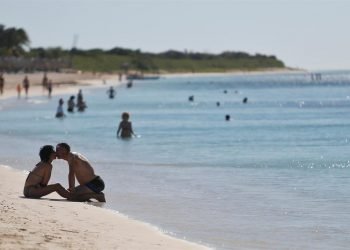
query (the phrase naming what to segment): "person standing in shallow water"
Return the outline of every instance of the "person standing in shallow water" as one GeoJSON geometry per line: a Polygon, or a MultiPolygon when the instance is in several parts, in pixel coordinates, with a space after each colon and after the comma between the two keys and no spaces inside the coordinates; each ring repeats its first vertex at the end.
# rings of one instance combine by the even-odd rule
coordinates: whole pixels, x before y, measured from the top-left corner
{"type": "Polygon", "coordinates": [[[77,95],[77,107],[79,112],[81,112],[85,111],[85,110],[87,106],[84,100],[83,101],[83,97],[82,90],[80,89],[77,95]]]}
{"type": "Polygon", "coordinates": [[[56,118],[63,118],[65,115],[63,110],[63,106],[64,102],[62,98],[60,98],[59,101],[59,103],[56,114],[56,118]]]}
{"type": "Polygon", "coordinates": [[[115,95],[115,91],[113,87],[111,86],[107,91],[107,93],[110,99],[113,99],[115,95]]]}
{"type": "Polygon", "coordinates": [[[129,120],[130,116],[128,112],[123,112],[121,118],[122,116],[122,120],[119,124],[119,126],[117,131],[117,135],[118,139],[119,137],[124,139],[127,138],[131,138],[133,134],[135,136],[136,136],[133,131],[132,127],[132,123],[129,120]]]}
{"type": "Polygon", "coordinates": [[[67,111],[72,113],[73,112],[74,112],[75,103],[74,101],[75,97],[73,94],[69,99],[67,104],[68,108],[67,106],[67,111]]]}

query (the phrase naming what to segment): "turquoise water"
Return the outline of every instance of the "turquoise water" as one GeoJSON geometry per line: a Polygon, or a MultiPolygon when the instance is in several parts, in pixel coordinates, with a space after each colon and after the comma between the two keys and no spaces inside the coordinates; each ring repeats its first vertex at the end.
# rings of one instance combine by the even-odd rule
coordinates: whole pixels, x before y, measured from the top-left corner
{"type": "MultiPolygon", "coordinates": [[[[65,141],[71,144],[73,151],[81,152],[89,158],[98,173],[106,181],[107,207],[117,210],[134,218],[148,222],[175,236],[206,244],[218,249],[347,249],[350,242],[349,162],[350,88],[350,72],[323,72],[321,81],[312,81],[310,75],[304,73],[225,76],[181,77],[164,78],[156,81],[136,81],[133,88],[118,87],[116,99],[108,99],[106,91],[111,82],[104,88],[82,89],[89,109],[84,113],[67,114],[64,120],[55,120],[54,115],[60,96],[67,100],[70,95],[56,96],[49,100],[45,97],[31,97],[27,100],[12,99],[0,102],[0,138],[1,142],[0,162],[21,169],[30,170],[38,160],[37,154],[40,146],[65,141]],[[127,141],[116,139],[116,129],[123,111],[130,112],[134,130],[140,136],[127,141]],[[231,121],[225,121],[225,114],[231,115],[231,121]],[[188,102],[189,95],[194,95],[194,102],[188,102]],[[248,104],[242,104],[243,97],[248,97],[248,104]]],[[[53,180],[67,185],[66,176],[69,170],[64,162],[57,160],[54,164],[53,180]]]]}

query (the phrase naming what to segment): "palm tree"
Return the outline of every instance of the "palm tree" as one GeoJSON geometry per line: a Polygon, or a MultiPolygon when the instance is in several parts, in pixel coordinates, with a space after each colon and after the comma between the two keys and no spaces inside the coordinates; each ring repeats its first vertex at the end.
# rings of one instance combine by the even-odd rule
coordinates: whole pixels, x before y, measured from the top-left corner
{"type": "Polygon", "coordinates": [[[12,55],[17,56],[23,53],[24,50],[23,47],[29,44],[29,38],[25,30],[21,28],[6,28],[2,25],[0,25],[0,51],[2,51],[8,55],[12,55]]]}

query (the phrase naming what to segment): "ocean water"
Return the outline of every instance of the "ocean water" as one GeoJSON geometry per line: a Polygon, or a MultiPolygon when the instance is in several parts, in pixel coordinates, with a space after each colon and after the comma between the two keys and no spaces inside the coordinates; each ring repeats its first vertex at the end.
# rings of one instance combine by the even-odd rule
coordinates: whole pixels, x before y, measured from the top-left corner
{"type": "MultiPolygon", "coordinates": [[[[38,153],[40,146],[64,141],[69,143],[73,150],[84,154],[92,163],[96,171],[106,182],[107,208],[111,208],[131,217],[154,225],[169,234],[220,249],[347,249],[350,244],[350,157],[349,153],[350,127],[350,71],[322,72],[322,80],[312,80],[308,73],[170,77],[152,81],[134,81],[134,88],[118,87],[116,99],[108,99],[106,90],[117,82],[110,81],[102,88],[82,88],[88,108],[84,113],[67,114],[67,118],[60,120],[53,117],[60,97],[67,101],[70,95],[54,96],[51,100],[43,96],[20,99],[0,100],[0,162],[24,170],[31,170],[38,160],[38,153]],[[129,140],[116,139],[116,130],[123,111],[129,111],[134,130],[139,137],[129,140]],[[187,101],[190,95],[194,96],[194,102],[187,101]],[[244,97],[248,98],[248,104],[241,103],[244,97]],[[231,118],[230,122],[225,120],[227,113],[231,118]]],[[[56,159],[51,181],[67,185],[68,168],[65,162],[56,159]]]]}

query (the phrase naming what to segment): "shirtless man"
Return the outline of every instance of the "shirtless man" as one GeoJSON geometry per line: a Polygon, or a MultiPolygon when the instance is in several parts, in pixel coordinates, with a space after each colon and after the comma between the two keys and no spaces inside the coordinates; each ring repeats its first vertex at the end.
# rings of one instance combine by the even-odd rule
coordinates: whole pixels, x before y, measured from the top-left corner
{"type": "Polygon", "coordinates": [[[101,202],[105,202],[105,197],[103,191],[105,186],[103,180],[99,176],[95,175],[94,170],[87,159],[82,155],[78,153],[70,151],[70,146],[66,143],[59,143],[56,147],[57,158],[62,159],[67,161],[69,165],[69,173],[68,178],[69,186],[69,190],[73,196],[72,200],[81,201],[87,201],[92,198],[93,198],[101,202]],[[76,178],[80,185],[75,187],[75,180],[76,178]]]}

